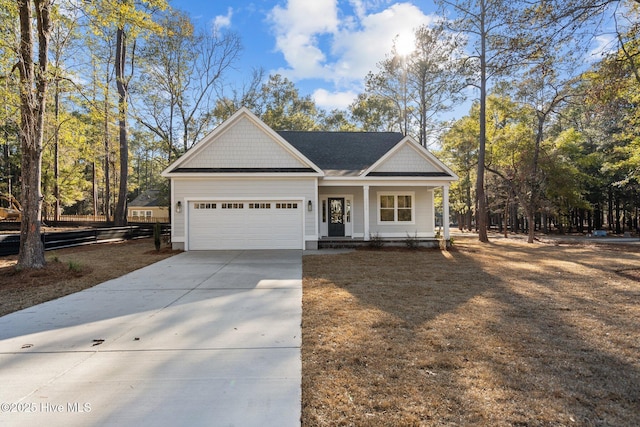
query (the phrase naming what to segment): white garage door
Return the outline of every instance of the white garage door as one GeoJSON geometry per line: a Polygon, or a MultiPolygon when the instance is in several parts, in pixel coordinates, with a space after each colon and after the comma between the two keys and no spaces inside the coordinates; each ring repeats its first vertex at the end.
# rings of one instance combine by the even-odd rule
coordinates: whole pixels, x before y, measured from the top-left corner
{"type": "Polygon", "coordinates": [[[303,241],[303,207],[300,201],[281,200],[261,201],[215,201],[205,200],[189,202],[188,250],[238,249],[302,249],[303,241]]]}

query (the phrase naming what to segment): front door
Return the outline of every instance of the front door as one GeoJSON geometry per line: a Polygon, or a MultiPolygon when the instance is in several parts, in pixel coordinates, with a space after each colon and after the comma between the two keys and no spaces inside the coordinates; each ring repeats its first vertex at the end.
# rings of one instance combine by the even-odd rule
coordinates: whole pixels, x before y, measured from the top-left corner
{"type": "Polygon", "coordinates": [[[328,236],[332,236],[336,237],[345,235],[345,226],[344,222],[345,216],[345,198],[329,198],[328,201],[329,209],[329,213],[328,236]]]}

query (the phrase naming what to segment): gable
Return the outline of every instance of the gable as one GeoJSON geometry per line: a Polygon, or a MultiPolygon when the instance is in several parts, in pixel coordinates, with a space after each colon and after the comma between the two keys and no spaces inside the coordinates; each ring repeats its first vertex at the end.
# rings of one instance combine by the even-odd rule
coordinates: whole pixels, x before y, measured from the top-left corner
{"type": "Polygon", "coordinates": [[[397,151],[371,172],[440,172],[441,170],[434,164],[423,157],[412,147],[408,145],[405,145],[397,151]]]}
{"type": "Polygon", "coordinates": [[[278,142],[246,117],[242,117],[235,125],[229,128],[223,133],[208,143],[199,151],[197,155],[180,165],[182,168],[197,169],[209,168],[214,169],[275,169],[308,168],[309,166],[296,157],[278,142]]]}
{"type": "Polygon", "coordinates": [[[456,178],[454,173],[429,152],[425,149],[412,141],[410,138],[406,138],[368,170],[366,176],[416,176],[447,177],[456,178]]]}
{"type": "Polygon", "coordinates": [[[182,156],[163,171],[162,176],[169,177],[179,174],[207,174],[214,173],[219,174],[292,173],[317,174],[321,173],[320,169],[294,147],[276,133],[246,108],[243,107],[204,138],[182,156]]]}

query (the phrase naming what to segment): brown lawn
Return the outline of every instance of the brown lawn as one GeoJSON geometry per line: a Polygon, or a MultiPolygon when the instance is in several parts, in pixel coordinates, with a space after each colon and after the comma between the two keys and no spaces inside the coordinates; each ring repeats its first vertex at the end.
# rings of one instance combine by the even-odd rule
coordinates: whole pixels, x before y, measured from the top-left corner
{"type": "Polygon", "coordinates": [[[159,253],[155,251],[153,239],[141,239],[127,242],[109,243],[69,248],[46,252],[47,265],[44,269],[29,271],[16,271],[15,267],[17,256],[0,257],[0,316],[43,302],[76,292],[130,272],[175,254],[176,252],[163,248],[159,253]]]}
{"type": "MultiPolygon", "coordinates": [[[[349,254],[304,256],[303,305],[303,425],[405,426],[420,425],[563,426],[640,426],[640,251],[632,247],[528,245],[516,240],[496,239],[486,246],[471,240],[458,240],[452,251],[357,251],[349,254]]],[[[0,261],[0,315],[98,284],[174,254],[166,249],[156,254],[151,238],[131,242],[71,248],[46,253],[50,264],[40,272],[15,272],[10,256],[0,261]]]]}
{"type": "Polygon", "coordinates": [[[305,256],[303,288],[303,426],[400,426],[427,425],[548,426],[640,426],[640,254],[638,248],[618,247],[531,245],[513,240],[496,239],[486,246],[471,240],[459,240],[451,251],[357,251],[349,254],[305,256]]]}

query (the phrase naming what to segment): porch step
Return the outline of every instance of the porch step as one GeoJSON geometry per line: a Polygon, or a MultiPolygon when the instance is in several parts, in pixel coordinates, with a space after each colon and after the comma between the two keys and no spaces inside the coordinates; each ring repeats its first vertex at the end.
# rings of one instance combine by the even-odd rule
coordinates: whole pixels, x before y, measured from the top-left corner
{"type": "MultiPolygon", "coordinates": [[[[371,241],[366,241],[359,239],[343,239],[323,238],[318,241],[318,249],[330,249],[353,248],[363,248],[372,247],[374,243],[371,241]]],[[[419,247],[436,248],[440,248],[440,240],[433,238],[426,238],[422,239],[417,239],[417,243],[419,247]]],[[[406,239],[382,239],[382,247],[406,247],[407,243],[406,239]]]]}

